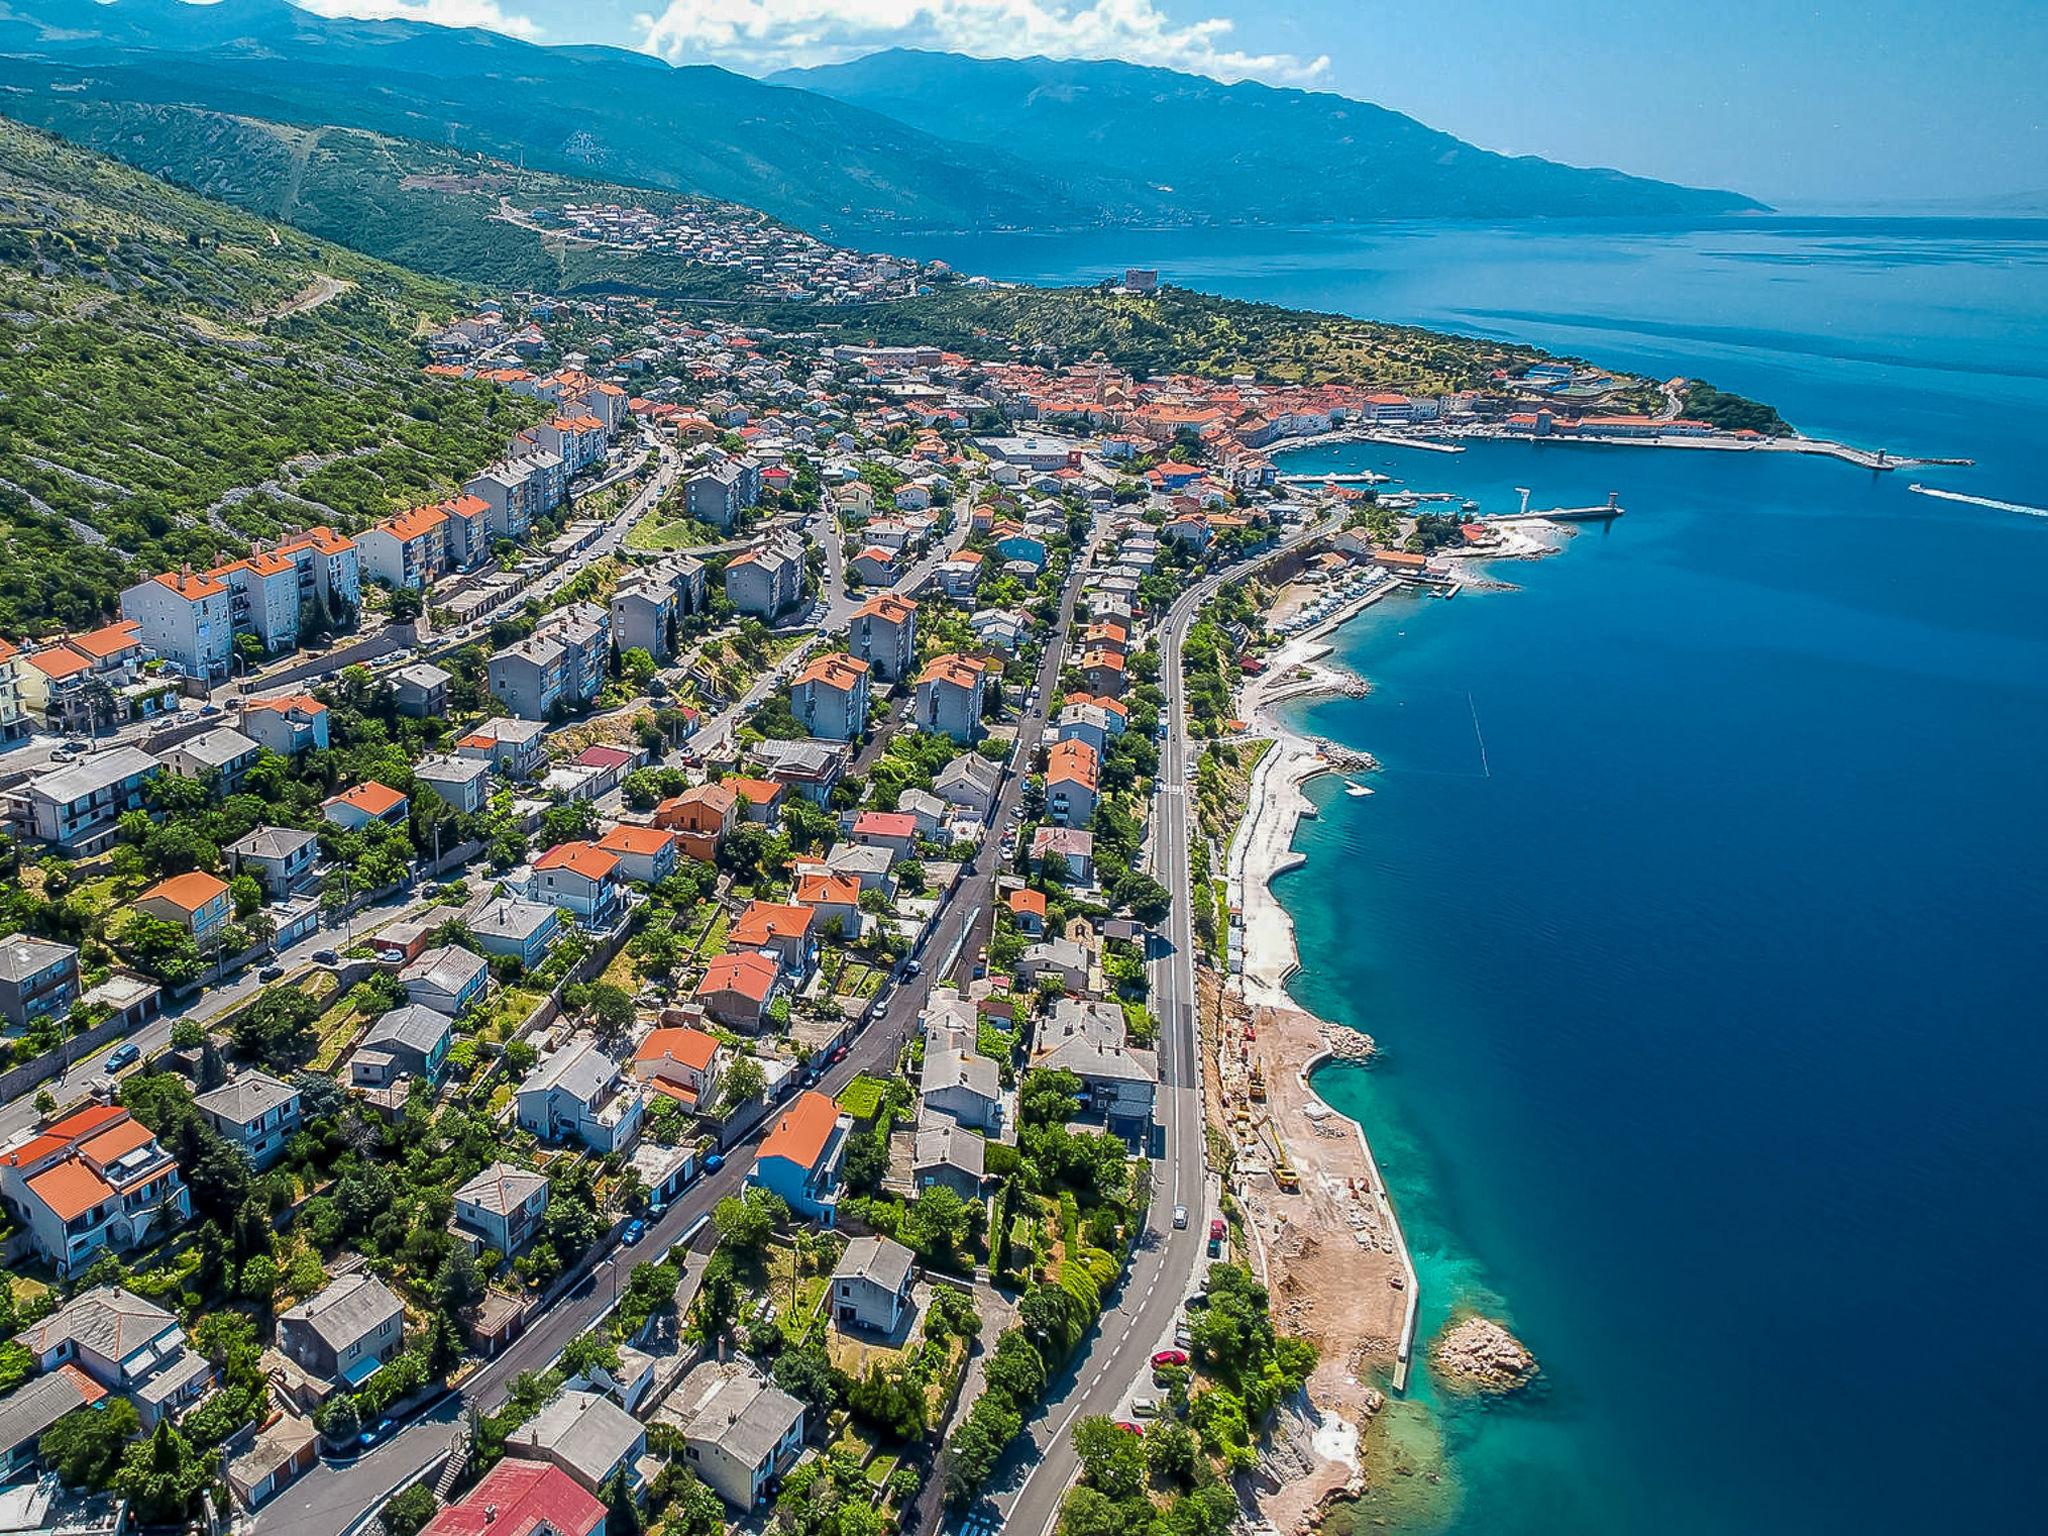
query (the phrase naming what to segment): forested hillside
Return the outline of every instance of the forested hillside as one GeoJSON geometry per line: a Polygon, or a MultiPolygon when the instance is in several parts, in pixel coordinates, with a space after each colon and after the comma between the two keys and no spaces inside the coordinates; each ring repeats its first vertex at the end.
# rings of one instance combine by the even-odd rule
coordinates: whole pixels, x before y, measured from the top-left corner
{"type": "Polygon", "coordinates": [[[495,456],[540,407],[491,387],[441,385],[421,378],[418,333],[455,311],[459,291],[204,199],[18,124],[0,118],[0,313],[8,343],[0,352],[0,632],[15,636],[93,622],[133,573],[246,553],[250,542],[323,521],[352,527],[412,501],[446,493],[495,456]]]}

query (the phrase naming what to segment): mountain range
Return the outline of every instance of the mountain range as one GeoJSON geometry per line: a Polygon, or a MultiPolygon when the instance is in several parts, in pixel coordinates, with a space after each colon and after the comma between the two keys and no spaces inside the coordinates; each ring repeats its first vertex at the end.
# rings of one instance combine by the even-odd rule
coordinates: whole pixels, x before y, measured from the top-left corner
{"type": "Polygon", "coordinates": [[[1742,196],[1483,151],[1397,113],[1336,95],[1241,84],[1111,62],[977,59],[905,50],[761,81],[709,65],[674,67],[645,55],[606,47],[544,47],[482,30],[322,17],[281,0],[0,1],[0,92],[58,92],[93,100],[187,105],[291,123],[348,127],[457,146],[545,169],[740,202],[820,233],[843,238],[894,231],[1365,220],[1387,218],[1710,217],[1760,206],[1742,196]]]}

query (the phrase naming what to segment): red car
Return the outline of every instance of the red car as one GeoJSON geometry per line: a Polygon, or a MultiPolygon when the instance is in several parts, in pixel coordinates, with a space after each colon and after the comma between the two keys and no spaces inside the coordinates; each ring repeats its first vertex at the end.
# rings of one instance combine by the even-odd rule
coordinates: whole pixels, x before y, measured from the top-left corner
{"type": "Polygon", "coordinates": [[[1132,1435],[1142,1437],[1144,1433],[1144,1427],[1137,1422],[1126,1420],[1115,1421],[1115,1427],[1132,1435]]]}
{"type": "Polygon", "coordinates": [[[1152,1358],[1151,1363],[1156,1368],[1187,1366],[1189,1357],[1185,1351],[1178,1349],[1167,1349],[1158,1352],[1152,1358]]]}

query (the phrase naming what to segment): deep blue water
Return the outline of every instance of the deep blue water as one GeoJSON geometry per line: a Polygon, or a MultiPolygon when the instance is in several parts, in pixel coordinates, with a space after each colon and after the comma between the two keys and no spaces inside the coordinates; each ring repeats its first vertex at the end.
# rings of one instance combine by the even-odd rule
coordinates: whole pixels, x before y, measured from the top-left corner
{"type": "MultiPolygon", "coordinates": [[[[1279,887],[1300,928],[1303,1005],[1372,1032],[1383,1059],[1318,1079],[1373,1135],[1422,1266],[1426,1327],[1467,1303],[1506,1315],[1546,1367],[1527,1399],[1489,1408],[1442,1399],[1425,1375],[1396,1422],[1410,1447],[1442,1435],[1446,1482],[1417,1499],[1418,1478],[1374,1509],[1399,1528],[1436,1523],[1495,1536],[2037,1530],[2048,1314],[2037,1302],[2048,1257],[2048,792],[2048,521],[1915,497],[1905,481],[1791,457],[1491,444],[1454,458],[1370,446],[1310,452],[1288,467],[1372,466],[1503,509],[1528,485],[1540,506],[1621,496],[1629,514],[1544,562],[1496,568],[1520,590],[1384,603],[1342,634],[1338,651],[1377,691],[1305,710],[1311,728],[1370,749],[1387,764],[1368,800],[1323,780],[1299,839],[1310,861],[1279,887]]],[[[1088,277],[1130,262],[1233,293],[1518,336],[1632,368],[1697,374],[1770,400],[1811,431],[1980,462],[1918,479],[2048,507],[2048,251],[2039,225],[1834,224],[1777,220],[1693,233],[1384,231],[1227,241],[980,242],[934,253],[1003,277],[1088,277]]]]}

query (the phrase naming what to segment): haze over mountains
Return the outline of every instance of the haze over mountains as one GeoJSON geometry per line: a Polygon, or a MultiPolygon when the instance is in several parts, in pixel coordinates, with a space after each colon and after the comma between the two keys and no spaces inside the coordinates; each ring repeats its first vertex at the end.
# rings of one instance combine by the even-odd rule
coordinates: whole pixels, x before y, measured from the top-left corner
{"type": "Polygon", "coordinates": [[[0,14],[0,88],[110,101],[177,102],[283,121],[368,128],[569,172],[730,199],[829,235],[917,229],[1077,228],[1107,224],[1250,223],[1390,218],[1703,217],[1758,207],[1739,195],[1489,153],[1391,111],[1334,95],[1238,84],[1112,62],[986,60],[904,50],[759,81],[710,65],[674,68],[644,55],[602,47],[543,47],[484,31],[323,18],[279,0],[229,0],[201,7],[174,0],[8,0],[0,14]]]}

